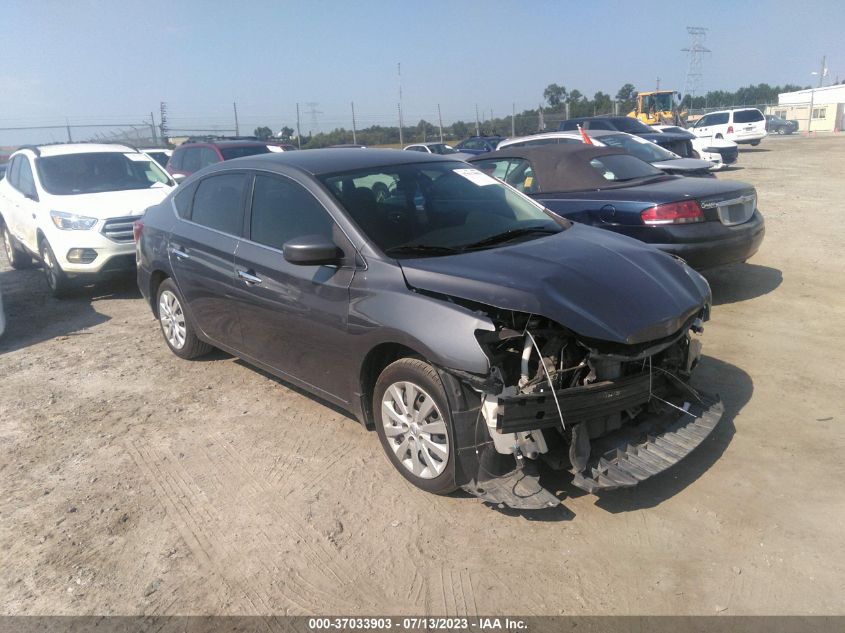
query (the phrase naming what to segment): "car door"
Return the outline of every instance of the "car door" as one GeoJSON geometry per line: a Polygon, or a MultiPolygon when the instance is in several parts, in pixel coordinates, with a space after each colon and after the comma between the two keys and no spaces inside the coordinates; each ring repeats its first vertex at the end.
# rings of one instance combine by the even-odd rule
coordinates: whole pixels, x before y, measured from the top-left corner
{"type": "Polygon", "coordinates": [[[342,402],[349,378],[337,370],[332,358],[343,358],[348,347],[347,319],[349,306],[349,289],[354,273],[355,252],[347,238],[326,209],[303,185],[284,175],[256,174],[246,230],[248,238],[239,245],[235,260],[238,309],[246,354],[276,371],[295,378],[342,402]],[[337,266],[297,265],[289,263],[283,256],[283,246],[288,240],[316,234],[331,239],[345,254],[343,263],[337,266]]]}
{"type": "MultiPolygon", "coordinates": [[[[18,232],[16,236],[27,248],[36,253],[38,249],[37,239],[38,214],[46,212],[39,203],[39,195],[36,186],[33,167],[28,157],[22,154],[19,158],[19,164],[17,178],[18,204],[15,212],[18,232]]],[[[49,221],[46,217],[43,221],[49,221]]]]}
{"type": "Polygon", "coordinates": [[[0,197],[0,211],[6,224],[8,229],[12,235],[19,239],[20,211],[20,193],[17,189],[18,178],[21,156],[14,156],[8,164],[5,178],[0,183],[0,193],[2,193],[2,197],[0,197]]]}
{"type": "Polygon", "coordinates": [[[698,137],[707,139],[712,138],[712,133],[710,129],[710,124],[712,120],[712,115],[705,115],[695,123],[692,129],[693,133],[698,137]]]}
{"type": "Polygon", "coordinates": [[[190,196],[189,204],[185,205],[183,200],[178,201],[177,208],[183,207],[185,216],[176,222],[168,240],[169,257],[174,277],[197,327],[213,341],[236,350],[241,348],[242,343],[237,310],[233,299],[234,287],[234,255],[242,232],[248,173],[239,171],[212,174],[191,185],[177,196],[190,196]]]}

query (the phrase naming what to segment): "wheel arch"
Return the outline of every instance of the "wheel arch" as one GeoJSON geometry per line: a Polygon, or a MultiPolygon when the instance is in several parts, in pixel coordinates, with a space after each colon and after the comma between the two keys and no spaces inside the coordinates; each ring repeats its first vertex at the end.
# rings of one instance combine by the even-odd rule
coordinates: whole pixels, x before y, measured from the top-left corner
{"type": "Polygon", "coordinates": [[[155,318],[159,318],[158,309],[158,303],[156,299],[158,291],[158,289],[163,282],[170,277],[166,272],[160,269],[156,269],[150,276],[149,283],[149,300],[151,308],[154,314],[155,318]]]}
{"type": "Polygon", "coordinates": [[[376,382],[379,376],[386,367],[397,360],[408,357],[414,357],[430,362],[424,353],[405,344],[394,342],[381,342],[373,347],[365,356],[359,371],[359,387],[361,396],[362,422],[367,429],[374,430],[374,414],[372,398],[376,382]]]}

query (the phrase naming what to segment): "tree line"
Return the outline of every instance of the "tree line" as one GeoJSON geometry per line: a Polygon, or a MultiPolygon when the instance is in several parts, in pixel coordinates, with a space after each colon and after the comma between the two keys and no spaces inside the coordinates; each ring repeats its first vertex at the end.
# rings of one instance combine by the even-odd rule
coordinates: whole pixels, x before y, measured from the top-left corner
{"type": "MultiPolygon", "coordinates": [[[[443,140],[454,142],[475,134],[504,136],[532,134],[542,130],[556,130],[559,121],[574,117],[618,114],[625,115],[634,109],[638,92],[633,84],[625,83],[613,96],[598,90],[591,98],[576,89],[569,89],[556,83],[550,83],[543,92],[544,102],[535,109],[526,109],[516,115],[475,121],[456,121],[443,127],[443,140]]],[[[790,84],[778,87],[762,83],[740,88],[733,92],[720,90],[710,91],[701,96],[682,95],[681,109],[698,110],[734,106],[777,103],[777,94],[809,88],[790,84]]],[[[372,125],[355,131],[355,142],[364,145],[396,145],[400,143],[399,126],[372,125]]],[[[340,127],[330,131],[303,136],[301,140],[303,149],[317,148],[354,142],[352,130],[340,127]]],[[[401,140],[404,144],[440,140],[440,130],[436,124],[422,119],[416,125],[402,126],[401,140]]],[[[266,126],[255,128],[255,136],[267,139],[273,136],[272,130],[266,126]]],[[[293,128],[285,124],[281,131],[281,138],[287,142],[295,138],[293,128]]]]}

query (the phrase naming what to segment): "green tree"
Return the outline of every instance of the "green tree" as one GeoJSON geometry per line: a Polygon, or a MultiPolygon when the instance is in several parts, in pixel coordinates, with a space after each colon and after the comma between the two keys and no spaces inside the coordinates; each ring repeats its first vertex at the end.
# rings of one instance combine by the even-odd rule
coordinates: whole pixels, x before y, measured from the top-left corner
{"type": "Polygon", "coordinates": [[[284,140],[290,140],[294,133],[294,129],[286,125],[281,128],[281,138],[284,140]]]}
{"type": "Polygon", "coordinates": [[[616,100],[620,102],[620,113],[626,114],[634,109],[636,103],[637,91],[633,84],[625,83],[619,90],[616,96],[616,100]]]}
{"type": "Polygon", "coordinates": [[[544,98],[551,108],[556,109],[564,102],[567,96],[567,92],[564,86],[561,86],[555,83],[552,83],[547,86],[543,93],[544,98]]]}
{"type": "Polygon", "coordinates": [[[254,129],[254,136],[262,140],[270,139],[273,135],[272,131],[269,127],[261,126],[254,129]]]}
{"type": "Polygon", "coordinates": [[[613,103],[609,95],[602,92],[603,91],[599,91],[594,94],[592,105],[594,114],[598,115],[607,114],[613,114],[613,103]]]}

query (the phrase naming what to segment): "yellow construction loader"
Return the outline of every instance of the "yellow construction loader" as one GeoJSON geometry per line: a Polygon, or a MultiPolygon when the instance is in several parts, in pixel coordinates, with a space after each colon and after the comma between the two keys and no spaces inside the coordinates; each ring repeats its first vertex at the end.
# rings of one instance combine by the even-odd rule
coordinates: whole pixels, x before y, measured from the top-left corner
{"type": "Polygon", "coordinates": [[[667,90],[655,90],[657,91],[638,92],[635,110],[628,113],[629,117],[636,118],[648,125],[681,125],[686,118],[686,112],[679,112],[680,95],[677,91],[667,90]]]}

